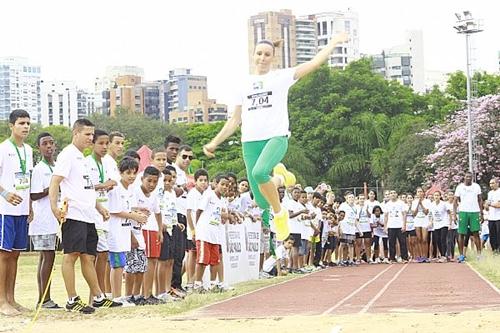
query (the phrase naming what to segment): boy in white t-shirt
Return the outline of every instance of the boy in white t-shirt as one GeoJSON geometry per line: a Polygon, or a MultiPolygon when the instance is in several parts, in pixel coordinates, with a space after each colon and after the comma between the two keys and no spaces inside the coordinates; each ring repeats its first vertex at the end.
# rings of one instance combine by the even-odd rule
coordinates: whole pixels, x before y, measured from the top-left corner
{"type": "Polygon", "coordinates": [[[385,204],[384,213],[384,231],[388,234],[389,250],[389,262],[396,262],[396,240],[399,244],[402,261],[405,264],[408,260],[408,253],[405,233],[406,229],[406,216],[407,208],[405,203],[398,199],[397,191],[391,190],[390,193],[391,200],[385,204]]]}
{"type": "Polygon", "coordinates": [[[208,172],[204,169],[199,169],[194,173],[195,187],[190,190],[187,196],[187,224],[191,231],[192,239],[187,241],[193,243],[187,246],[188,249],[186,266],[187,284],[187,290],[194,288],[196,260],[196,236],[195,232],[196,220],[196,212],[201,201],[204,192],[208,186],[208,172]]]}
{"type": "Polygon", "coordinates": [[[263,264],[263,272],[272,276],[284,276],[288,274],[287,265],[287,261],[289,258],[289,253],[293,245],[294,239],[290,236],[288,236],[281,245],[276,248],[275,253],[265,260],[263,264]]]}
{"type": "Polygon", "coordinates": [[[58,305],[51,300],[49,279],[54,263],[57,238],[57,233],[59,229],[59,223],[53,215],[50,209],[50,202],[48,196],[48,190],[53,170],[55,166],[54,161],[55,145],[53,137],[48,133],[44,132],[39,135],[37,139],[37,145],[41,155],[42,159],[33,169],[31,184],[31,192],[30,197],[32,201],[33,211],[33,220],[29,225],[29,234],[35,251],[40,251],[40,255],[37,274],[39,293],[37,304],[42,303],[42,308],[49,309],[61,309],[58,305]],[[44,300],[42,299],[46,288],[47,290],[44,300]]]}
{"type": "Polygon", "coordinates": [[[175,168],[171,166],[167,166],[163,172],[164,190],[162,198],[160,200],[160,207],[162,215],[162,221],[163,225],[162,229],[163,237],[160,254],[158,261],[157,284],[158,298],[165,301],[172,301],[180,298],[174,291],[172,287],[172,282],[174,259],[174,239],[173,235],[174,229],[178,228],[182,232],[184,229],[184,225],[178,222],[177,205],[178,200],[174,188],[176,181],[177,174],[175,168]]]}
{"type": "MultiPolygon", "coordinates": [[[[134,191],[136,208],[143,211],[148,215],[148,219],[147,223],[139,227],[140,230],[136,231],[138,226],[133,225],[133,235],[136,240],[132,239],[132,248],[144,249],[144,253],[147,258],[147,268],[138,267],[137,272],[144,271],[143,286],[142,290],[144,299],[144,304],[151,305],[161,304],[160,300],[153,296],[152,290],[157,268],[157,261],[160,254],[161,246],[163,239],[163,234],[159,231],[162,227],[162,221],[160,209],[158,189],[160,186],[159,182],[161,173],[156,167],[150,166],[143,171],[141,179],[141,184],[138,188],[134,186],[134,191]]],[[[161,184],[161,193],[163,193],[163,184],[161,184]]]]}
{"type": "Polygon", "coordinates": [[[491,189],[488,193],[487,199],[485,203],[485,208],[488,212],[489,221],[488,221],[490,237],[490,244],[493,252],[499,252],[500,248],[500,191],[499,187],[500,183],[500,178],[492,178],[489,183],[491,189]]]}
{"type": "Polygon", "coordinates": [[[125,297],[121,296],[123,273],[124,268],[127,263],[127,253],[131,251],[131,229],[132,221],[140,225],[147,223],[147,215],[140,211],[135,211],[131,208],[135,206],[134,199],[134,195],[131,186],[135,180],[139,165],[134,159],[128,158],[124,158],[120,163],[118,169],[122,179],[117,184],[108,194],[108,205],[110,213],[109,225],[107,243],[109,251],[108,255],[109,263],[111,268],[110,279],[113,300],[124,305],[128,305],[136,303],[131,293],[125,297]]]}
{"type": "MultiPolygon", "coordinates": [[[[102,161],[108,149],[109,141],[109,135],[104,130],[96,129],[93,138],[93,149],[92,154],[86,157],[90,168],[90,178],[94,186],[97,196],[97,201],[108,210],[108,193],[117,184],[117,180],[111,180],[108,175],[108,171],[104,166],[102,161]]],[[[98,234],[97,255],[95,266],[100,288],[108,295],[111,291],[110,280],[110,268],[108,260],[108,246],[107,242],[108,222],[104,222],[102,216],[95,210],[95,226],[98,234]]]]}
{"type": "MultiPolygon", "coordinates": [[[[197,262],[195,274],[194,292],[203,292],[202,283],[202,279],[206,266],[216,266],[220,264],[220,247],[224,234],[221,226],[227,218],[227,214],[223,214],[226,207],[223,197],[227,190],[229,181],[225,175],[217,175],[214,180],[215,184],[214,190],[206,190],[196,211],[196,227],[195,231],[197,251],[197,262]]],[[[219,281],[216,285],[216,270],[211,271],[211,287],[223,288],[223,281],[219,281]]]]}
{"type": "Polygon", "coordinates": [[[11,137],[0,144],[0,197],[0,226],[1,230],[0,237],[0,313],[7,316],[18,315],[24,308],[14,301],[14,292],[18,258],[21,251],[26,249],[28,241],[27,225],[29,217],[32,213],[30,207],[30,177],[33,167],[32,148],[24,142],[30,131],[30,114],[24,110],[16,109],[9,114],[9,127],[11,131],[11,137]]]}
{"type": "Polygon", "coordinates": [[[125,137],[122,133],[115,131],[109,132],[109,142],[108,149],[106,155],[102,158],[102,162],[103,166],[106,171],[108,178],[114,180],[118,183],[121,179],[121,175],[118,169],[117,160],[123,153],[125,137]]]}
{"type": "Polygon", "coordinates": [[[370,223],[368,211],[367,212],[368,206],[366,205],[364,193],[357,196],[359,201],[358,210],[358,218],[360,227],[360,231],[364,234],[356,237],[356,243],[357,257],[358,261],[361,261],[361,250],[363,245],[365,250],[367,262],[372,263],[371,247],[372,241],[372,231],[370,223]]]}
{"type": "MultiPolygon", "coordinates": [[[[455,247],[457,243],[457,228],[458,230],[457,220],[456,216],[451,215],[450,228],[447,235],[447,248],[446,255],[449,261],[454,260],[455,252],[455,247]]],[[[447,191],[449,192],[445,195],[446,199],[446,203],[452,215],[453,213],[454,195],[454,191],[447,191]]]]}
{"type": "MultiPolygon", "coordinates": [[[[322,244],[323,239],[323,235],[321,233],[321,226],[323,217],[320,206],[324,201],[324,197],[318,192],[314,192],[312,196],[312,201],[308,208],[311,213],[313,213],[314,217],[311,221],[311,225],[312,233],[310,239],[309,237],[311,249],[309,257],[309,266],[314,266],[315,262],[316,252],[319,248],[318,244],[322,244]]],[[[320,263],[316,262],[316,266],[320,263]]]]}
{"type": "Polygon", "coordinates": [[[290,263],[291,273],[296,273],[300,274],[303,273],[299,268],[299,256],[299,252],[301,245],[301,241],[303,229],[303,221],[302,216],[308,214],[309,212],[299,201],[301,193],[301,188],[295,187],[292,192],[292,199],[283,204],[288,211],[288,227],[290,234],[294,239],[294,243],[291,252],[291,258],[290,263]]]}
{"type": "Polygon", "coordinates": [[[345,219],[339,220],[340,246],[340,252],[343,257],[343,265],[353,265],[354,255],[354,246],[356,234],[362,235],[359,225],[359,221],[358,217],[359,215],[357,207],[354,202],[355,202],[355,198],[353,193],[347,192],[345,197],[346,201],[341,204],[339,208],[339,213],[344,212],[345,219]],[[347,247],[347,256],[345,256],[345,253],[347,247]]]}
{"type": "Polygon", "coordinates": [[[311,212],[309,209],[309,204],[308,195],[306,191],[302,190],[298,201],[304,208],[309,210],[309,214],[303,214],[300,218],[302,224],[301,239],[301,245],[299,249],[299,254],[298,267],[303,271],[309,271],[304,267],[308,265],[308,258],[310,250],[310,239],[313,230],[311,226],[311,220],[315,217],[315,213],[311,212]]]}

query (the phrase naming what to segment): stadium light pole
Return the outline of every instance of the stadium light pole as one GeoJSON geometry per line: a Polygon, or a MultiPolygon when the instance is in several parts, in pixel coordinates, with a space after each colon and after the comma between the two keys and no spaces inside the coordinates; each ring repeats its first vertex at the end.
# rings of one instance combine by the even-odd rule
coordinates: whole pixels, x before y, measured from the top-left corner
{"type": "Polygon", "coordinates": [[[471,108],[472,110],[471,89],[471,66],[470,43],[470,35],[483,31],[479,26],[478,21],[472,17],[471,11],[463,11],[463,13],[454,13],[457,18],[457,23],[454,27],[457,31],[457,33],[465,35],[466,45],[466,62],[467,106],[467,117],[468,139],[468,150],[469,170],[474,176],[473,153],[473,142],[472,121],[471,108]]]}

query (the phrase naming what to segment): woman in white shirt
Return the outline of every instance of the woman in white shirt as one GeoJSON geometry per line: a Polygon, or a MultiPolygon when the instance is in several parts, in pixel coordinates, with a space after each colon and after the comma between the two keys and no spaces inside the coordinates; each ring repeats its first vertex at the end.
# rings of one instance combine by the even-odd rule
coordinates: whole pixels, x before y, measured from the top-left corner
{"type": "Polygon", "coordinates": [[[267,210],[272,206],[277,239],[282,242],[289,234],[287,227],[288,211],[281,206],[277,190],[278,186],[282,185],[289,186],[295,184],[295,177],[279,162],[284,158],[288,146],[289,124],[287,102],[289,88],[299,79],[319,68],[330,56],[335,47],[347,41],[349,36],[344,33],[339,33],[311,60],[295,67],[275,70],[270,71],[274,59],[276,47],[281,47],[281,42],[276,43],[266,40],[261,40],[256,43],[253,57],[254,73],[243,80],[242,88],[238,95],[239,99],[232,116],[217,135],[207,144],[203,148],[205,154],[209,157],[213,157],[216,148],[235,132],[241,124],[241,135],[243,154],[250,186],[256,202],[260,208],[267,210]],[[275,177],[270,177],[272,171],[275,177]]]}
{"type": "Polygon", "coordinates": [[[408,193],[406,196],[406,202],[407,217],[406,232],[408,248],[409,251],[413,260],[415,260],[417,255],[417,237],[414,223],[414,219],[413,212],[411,208],[414,199],[412,194],[408,193]]]}
{"type": "Polygon", "coordinates": [[[416,197],[412,204],[411,209],[413,214],[414,220],[414,224],[417,236],[417,241],[416,262],[429,262],[428,255],[429,250],[428,235],[429,219],[428,217],[430,201],[427,199],[425,199],[425,195],[423,189],[419,187],[416,191],[416,197]]]}
{"type": "Polygon", "coordinates": [[[447,236],[448,230],[451,226],[451,212],[449,206],[443,201],[441,201],[441,191],[435,191],[433,195],[434,201],[431,203],[429,208],[430,214],[429,214],[431,223],[434,227],[433,236],[435,238],[440,255],[438,261],[441,262],[446,262],[447,236]]]}

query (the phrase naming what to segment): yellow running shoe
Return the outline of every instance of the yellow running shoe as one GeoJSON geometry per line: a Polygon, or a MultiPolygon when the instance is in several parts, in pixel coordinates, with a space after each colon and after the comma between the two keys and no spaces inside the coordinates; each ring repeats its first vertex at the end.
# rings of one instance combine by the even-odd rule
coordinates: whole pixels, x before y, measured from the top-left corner
{"type": "Polygon", "coordinates": [[[288,222],[289,216],[288,210],[283,207],[282,206],[280,214],[274,214],[273,220],[275,225],[276,231],[276,237],[278,241],[283,241],[290,235],[288,222]]]}
{"type": "Polygon", "coordinates": [[[280,163],[279,163],[274,167],[273,171],[273,175],[276,176],[280,176],[283,178],[284,182],[284,186],[288,188],[288,187],[293,186],[296,184],[296,179],[295,175],[287,170],[284,164],[280,163]]]}

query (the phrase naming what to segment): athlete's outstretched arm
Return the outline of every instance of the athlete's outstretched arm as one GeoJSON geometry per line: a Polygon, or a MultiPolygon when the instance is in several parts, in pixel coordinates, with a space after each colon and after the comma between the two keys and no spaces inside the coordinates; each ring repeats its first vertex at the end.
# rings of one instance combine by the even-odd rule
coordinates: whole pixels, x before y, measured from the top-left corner
{"type": "Polygon", "coordinates": [[[334,49],[338,44],[343,43],[348,41],[348,34],[343,32],[336,35],[330,40],[326,47],[316,54],[314,58],[309,61],[298,66],[296,68],[294,79],[298,80],[303,77],[317,69],[324,63],[325,63],[334,49]]]}
{"type": "Polygon", "coordinates": [[[237,105],[239,106],[235,106],[232,117],[227,121],[219,133],[207,144],[203,146],[203,150],[206,156],[211,157],[215,157],[214,152],[218,146],[222,143],[237,130],[241,123],[241,105],[237,105]]]}

